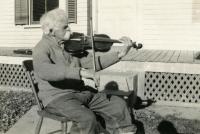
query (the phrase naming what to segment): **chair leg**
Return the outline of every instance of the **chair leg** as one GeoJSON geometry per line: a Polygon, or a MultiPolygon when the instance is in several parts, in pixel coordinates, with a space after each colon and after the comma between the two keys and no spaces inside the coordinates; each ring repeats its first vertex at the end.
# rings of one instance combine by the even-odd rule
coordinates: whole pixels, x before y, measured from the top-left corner
{"type": "Polygon", "coordinates": [[[36,127],[35,134],[39,134],[40,132],[43,121],[43,117],[40,116],[39,120],[36,127]]]}
{"type": "Polygon", "coordinates": [[[67,122],[63,122],[62,120],[61,124],[62,134],[67,134],[67,122]]]}
{"type": "Polygon", "coordinates": [[[136,96],[134,95],[137,95],[133,92],[135,91],[131,92],[131,93],[128,97],[128,107],[130,112],[132,124],[133,123],[135,122],[135,118],[133,110],[135,102],[136,102],[136,96]]]}
{"type": "Polygon", "coordinates": [[[135,119],[134,113],[132,108],[130,106],[129,110],[130,110],[131,121],[134,125],[135,119]]]}

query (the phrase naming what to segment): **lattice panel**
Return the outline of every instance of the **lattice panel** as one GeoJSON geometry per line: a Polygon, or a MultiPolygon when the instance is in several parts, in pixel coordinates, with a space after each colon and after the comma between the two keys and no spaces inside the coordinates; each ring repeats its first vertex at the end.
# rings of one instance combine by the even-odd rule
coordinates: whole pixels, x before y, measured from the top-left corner
{"type": "Polygon", "coordinates": [[[200,75],[198,74],[190,74],[172,73],[152,72],[146,72],[145,75],[145,85],[144,94],[146,98],[151,98],[155,100],[170,101],[175,101],[191,103],[200,103],[200,75]]]}
{"type": "MultiPolygon", "coordinates": [[[[200,74],[190,74],[172,73],[152,72],[146,72],[145,75],[145,82],[144,80],[145,85],[144,94],[146,98],[151,98],[155,100],[170,101],[175,101],[191,103],[200,103],[200,74]]],[[[11,64],[0,64],[0,86],[7,86],[20,87],[30,89],[31,87],[30,83],[27,76],[26,77],[25,71],[21,65],[11,64]]],[[[32,75],[33,77],[33,72],[32,75]]]]}
{"type": "MultiPolygon", "coordinates": [[[[26,76],[24,68],[20,65],[12,64],[0,64],[0,85],[5,86],[12,86],[17,87],[30,88],[31,86],[27,76],[26,76]]],[[[33,76],[33,73],[32,74],[33,76]]]]}

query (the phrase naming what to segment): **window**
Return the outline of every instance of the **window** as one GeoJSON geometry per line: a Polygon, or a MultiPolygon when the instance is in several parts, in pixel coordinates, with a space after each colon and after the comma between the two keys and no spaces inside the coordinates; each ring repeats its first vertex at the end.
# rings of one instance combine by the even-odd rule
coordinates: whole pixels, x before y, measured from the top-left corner
{"type": "Polygon", "coordinates": [[[59,7],[59,3],[58,0],[31,0],[31,24],[38,24],[41,16],[43,16],[41,15],[48,11],[59,7]]]}
{"type": "MultiPolygon", "coordinates": [[[[41,15],[48,11],[56,8],[59,7],[59,0],[15,0],[15,24],[18,25],[26,25],[39,24],[39,22],[41,15]]],[[[75,0],[66,0],[67,6],[66,10],[67,9],[69,20],[70,23],[76,23],[77,19],[77,1],[75,0]]]]}

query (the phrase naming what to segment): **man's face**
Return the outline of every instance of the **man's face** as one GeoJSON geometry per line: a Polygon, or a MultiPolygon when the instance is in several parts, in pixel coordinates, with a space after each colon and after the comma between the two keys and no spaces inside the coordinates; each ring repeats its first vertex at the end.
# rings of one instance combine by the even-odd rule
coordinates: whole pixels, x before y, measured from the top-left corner
{"type": "Polygon", "coordinates": [[[63,23],[65,24],[61,24],[57,27],[56,28],[54,31],[55,36],[57,40],[69,40],[71,32],[70,27],[69,28],[68,23],[63,23]]]}

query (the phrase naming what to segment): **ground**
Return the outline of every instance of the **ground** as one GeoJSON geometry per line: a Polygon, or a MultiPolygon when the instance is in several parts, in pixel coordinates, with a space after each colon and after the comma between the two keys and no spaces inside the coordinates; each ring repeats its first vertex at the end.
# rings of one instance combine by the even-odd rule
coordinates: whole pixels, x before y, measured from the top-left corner
{"type": "Polygon", "coordinates": [[[0,133],[3,132],[5,132],[19,120],[35,103],[33,96],[34,95],[30,92],[20,91],[13,91],[7,90],[9,91],[0,91],[0,133]]]}
{"type": "MultiPolygon", "coordinates": [[[[194,107],[187,108],[185,107],[176,107],[160,105],[153,104],[153,105],[143,108],[137,108],[137,110],[134,110],[136,122],[136,124],[138,128],[138,134],[175,134],[179,133],[184,134],[200,134],[200,108],[194,107]]],[[[15,92],[11,91],[13,92],[0,92],[0,104],[2,104],[0,108],[1,111],[0,116],[0,123],[0,133],[2,132],[6,132],[9,128],[13,126],[15,122],[21,118],[26,112],[29,109],[35,104],[33,100],[32,95],[29,91],[29,93],[25,92],[15,92]]],[[[35,113],[36,115],[36,111],[34,111],[35,113]]]]}
{"type": "Polygon", "coordinates": [[[200,108],[189,108],[179,107],[163,106],[157,105],[153,105],[144,109],[135,110],[135,114],[136,118],[139,122],[141,131],[145,130],[145,134],[174,134],[178,133],[185,134],[200,134],[200,108]]]}

